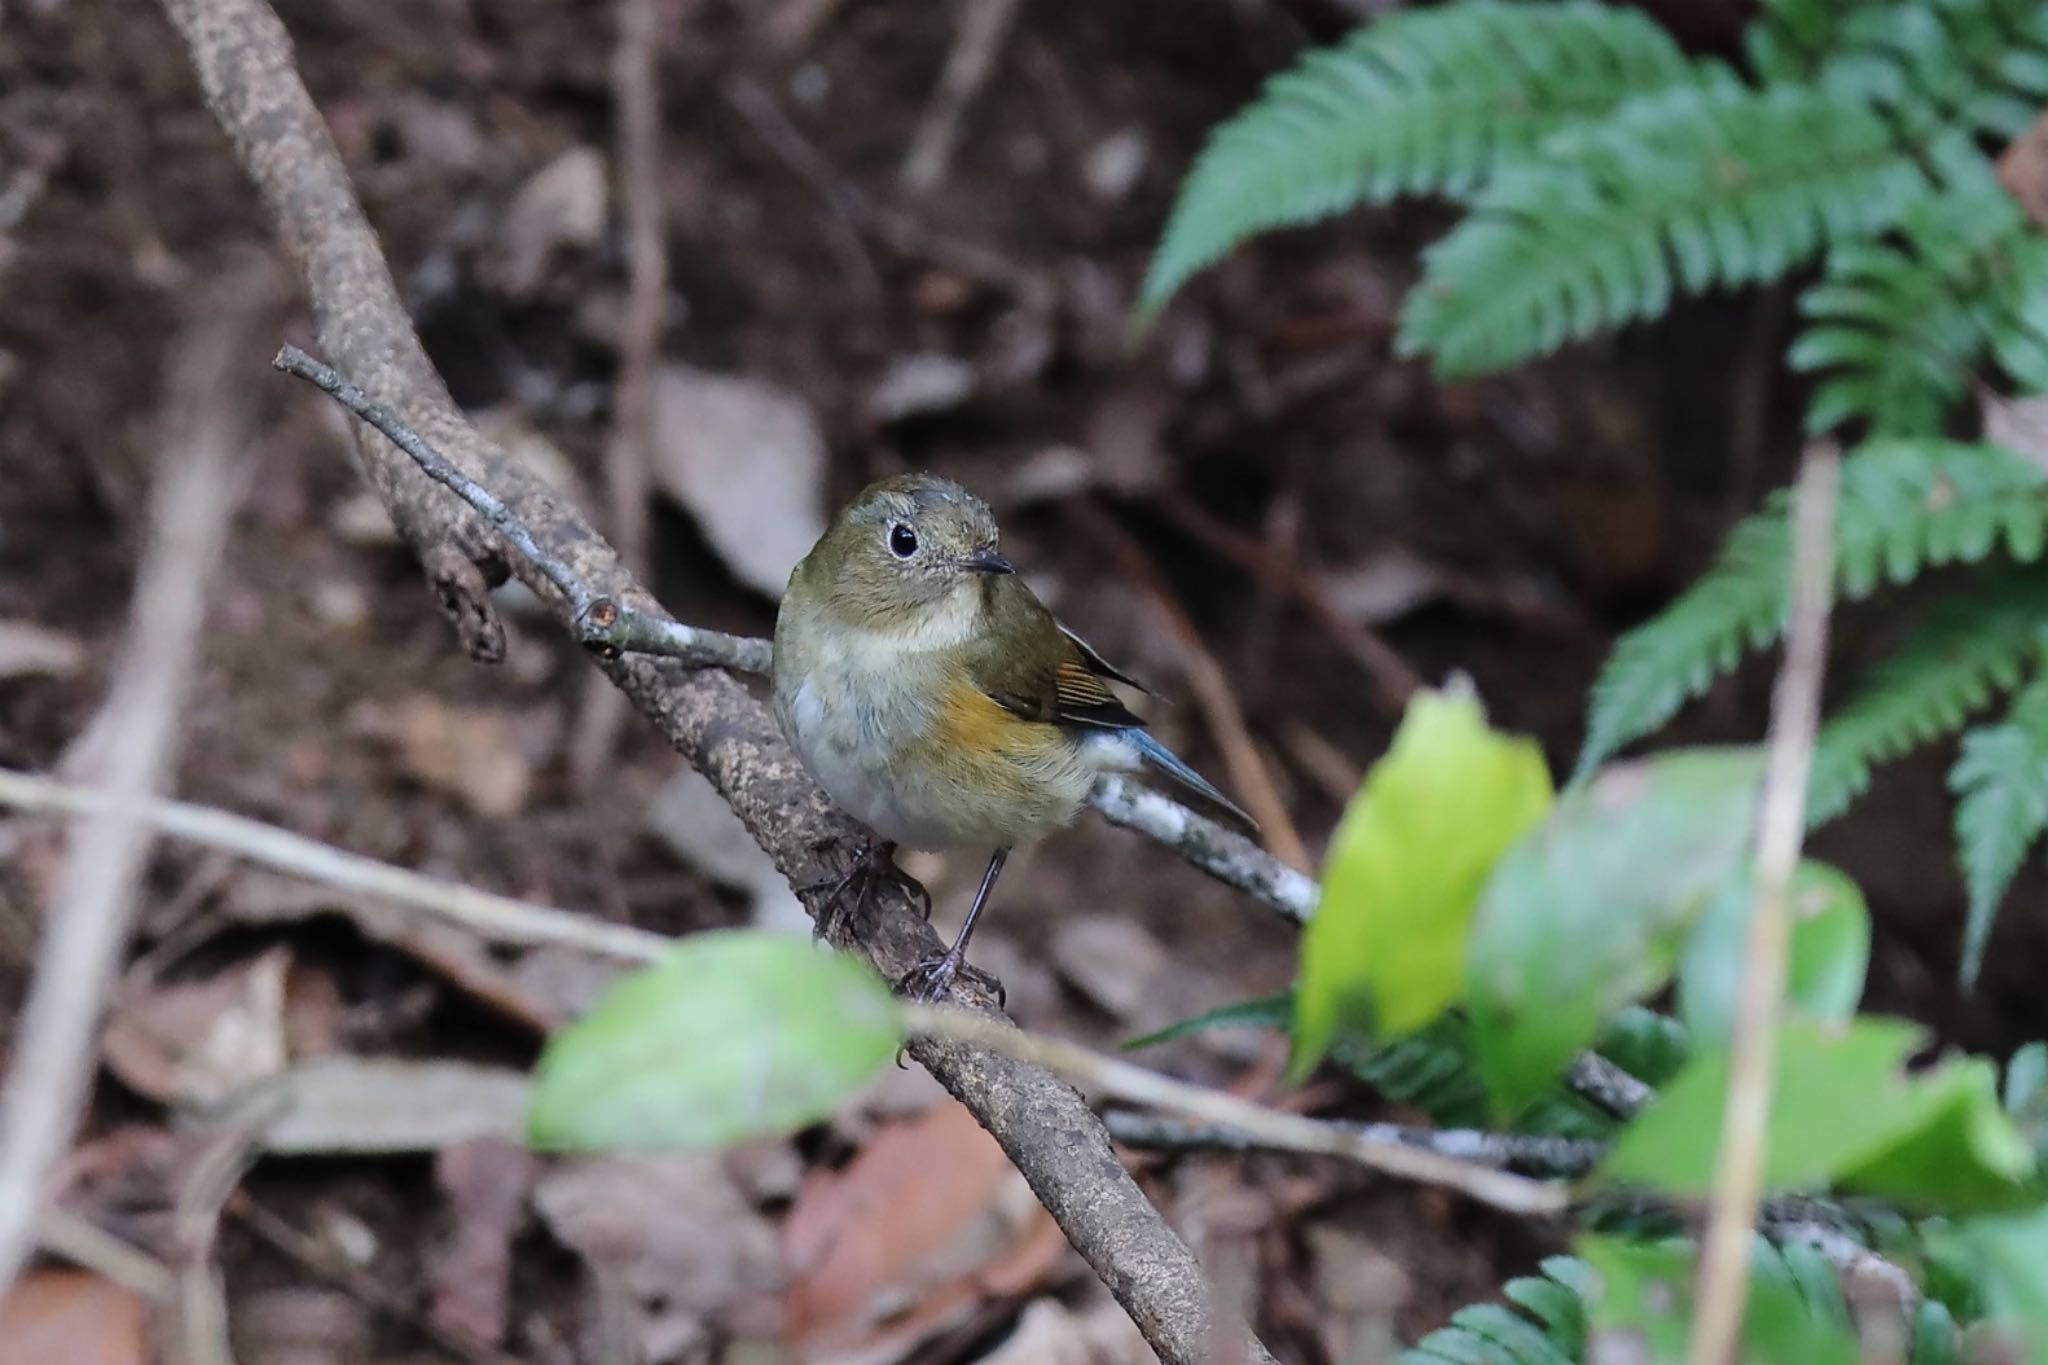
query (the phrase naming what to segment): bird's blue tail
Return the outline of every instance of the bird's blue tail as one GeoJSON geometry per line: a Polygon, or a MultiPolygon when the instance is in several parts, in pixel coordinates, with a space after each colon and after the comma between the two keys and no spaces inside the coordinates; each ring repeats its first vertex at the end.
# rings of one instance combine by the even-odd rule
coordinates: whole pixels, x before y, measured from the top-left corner
{"type": "Polygon", "coordinates": [[[1197,795],[1247,832],[1256,834],[1259,828],[1255,820],[1146,731],[1138,729],[1124,731],[1122,737],[1128,741],[1144,763],[1170,777],[1197,795]]]}

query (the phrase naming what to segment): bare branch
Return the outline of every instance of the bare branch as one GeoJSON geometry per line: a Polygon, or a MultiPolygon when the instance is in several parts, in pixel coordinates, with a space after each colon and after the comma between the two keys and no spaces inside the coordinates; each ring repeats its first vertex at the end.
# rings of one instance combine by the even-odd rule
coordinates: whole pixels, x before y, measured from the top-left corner
{"type": "Polygon", "coordinates": [[[1297,923],[1305,923],[1314,911],[1319,889],[1310,877],[1272,857],[1247,838],[1156,791],[1120,777],[1108,777],[1099,782],[1091,796],[1091,804],[1113,824],[1136,831],[1168,847],[1198,869],[1257,900],[1297,923]]]}
{"type": "MultiPolygon", "coordinates": [[[[232,351],[243,320],[214,318],[172,344],[164,441],[148,536],[138,569],[127,644],[104,715],[104,782],[125,802],[144,800],[162,784],[175,762],[183,732],[178,719],[190,682],[208,595],[238,491],[230,460],[245,442],[247,416],[234,395],[232,351]]],[[[0,1293],[12,1283],[36,1239],[47,1174],[72,1140],[93,1070],[97,1027],[103,1002],[129,933],[138,881],[154,837],[148,825],[118,810],[101,811],[74,832],[46,912],[32,987],[20,1017],[11,1066],[0,1099],[0,1293]]]]}
{"type": "Polygon", "coordinates": [[[1814,445],[1805,452],[1795,508],[1792,580],[1784,662],[1775,689],[1768,764],[1758,819],[1755,892],[1731,1043],[1730,1076],[1711,1206],[1701,1252],[1698,1314],[1689,1348],[1690,1365],[1722,1365],[1733,1360],[1748,1293],[1752,1235],[1757,1221],[1775,1057],[1775,1035],[1785,986],[1790,925],[1789,894],[1805,828],[1805,808],[1825,662],[1833,567],[1833,517],[1841,457],[1832,446],[1814,445]]]}
{"type": "Polygon", "coordinates": [[[911,1033],[985,1045],[1052,1069],[1101,1095],[1131,1103],[1168,1109],[1241,1131],[1263,1145],[1293,1151],[1343,1157],[1391,1175],[1450,1188],[1507,1211],[1528,1214],[1559,1212],[1570,1202],[1565,1185],[1537,1181],[1353,1127],[1329,1124],[1272,1108],[1208,1087],[1189,1083],[1059,1039],[1022,1032],[1006,1021],[943,1007],[905,1005],[905,1019],[911,1033]]]}
{"type": "Polygon", "coordinates": [[[748,672],[766,673],[773,657],[769,642],[690,627],[656,612],[632,609],[611,596],[593,592],[575,569],[542,546],[521,518],[491,491],[458,469],[391,409],[373,400],[331,368],[294,346],[283,346],[273,361],[274,368],[307,380],[326,392],[400,448],[429,477],[462,498],[519,556],[521,561],[542,575],[567,604],[571,628],[585,647],[659,655],[699,666],[729,667],[748,672]]]}
{"type": "MultiPolygon", "coordinates": [[[[487,476],[493,486],[507,495],[539,488],[538,480],[480,439],[455,407],[412,330],[374,233],[361,210],[333,142],[294,69],[289,39],[275,15],[262,3],[224,4],[211,0],[163,0],[165,10],[186,39],[208,105],[230,136],[307,288],[322,348],[379,401],[391,404],[462,468],[487,476]]],[[[427,570],[438,599],[475,657],[495,661],[504,655],[504,631],[486,591],[503,573],[496,544],[486,527],[460,503],[446,498],[411,463],[384,458],[382,444],[359,427],[356,445],[357,466],[394,516],[399,531],[427,570]]]]}
{"type": "MultiPolygon", "coordinates": [[[[1340,1123],[1327,1120],[1309,1120],[1377,1145],[1404,1147],[1461,1162],[1540,1175],[1574,1177],[1587,1173],[1605,1156],[1607,1144],[1598,1140],[1456,1129],[1433,1129],[1386,1123],[1340,1123]]],[[[1113,1140],[1133,1148],[1163,1151],[1293,1151],[1301,1148],[1274,1142],[1270,1136],[1232,1125],[1188,1122],[1113,1110],[1104,1119],[1113,1140]]]]}
{"type": "MultiPolygon", "coordinates": [[[[514,553],[510,566],[579,634],[613,628],[596,610],[607,599],[626,620],[653,619],[670,640],[676,632],[584,518],[526,471],[481,440],[455,408],[421,349],[324,125],[292,64],[288,35],[263,0],[162,0],[189,46],[209,106],[223,126],[302,273],[324,347],[349,376],[436,448],[475,492],[488,491],[545,552],[534,562],[514,553]],[[589,595],[572,605],[541,565],[552,563],[589,595]]],[[[1198,1263],[1115,1159],[1105,1130],[1072,1088],[1044,1069],[983,1047],[942,1039],[919,1039],[910,1052],[989,1129],[1066,1234],[1164,1360],[1206,1360],[1213,1315],[1198,1263]]],[[[722,668],[682,669],[675,661],[607,651],[595,657],[641,712],[717,789],[793,886],[815,886],[862,836],[857,826],[832,806],[798,762],[765,707],[722,668]]],[[[357,443],[369,480],[414,546],[453,545],[493,562],[503,541],[464,499],[450,498],[405,454],[381,441],[357,443]]],[[[862,917],[830,916],[834,944],[865,955],[890,980],[942,948],[907,896],[888,888],[862,917]]],[[[984,994],[956,987],[955,998],[1000,1017],[984,994]]],[[[811,892],[806,905],[815,918],[827,911],[822,892],[811,892]]],[[[693,632],[682,654],[704,646],[706,633],[693,632]]],[[[1271,1358],[1252,1340],[1253,1359],[1271,1358]]]]}

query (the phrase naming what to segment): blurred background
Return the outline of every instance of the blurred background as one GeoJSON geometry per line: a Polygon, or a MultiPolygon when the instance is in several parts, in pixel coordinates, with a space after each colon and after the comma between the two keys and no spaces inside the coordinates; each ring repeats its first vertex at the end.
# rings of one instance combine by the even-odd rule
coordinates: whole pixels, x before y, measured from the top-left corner
{"type": "MultiPolygon", "coordinates": [[[[870,479],[917,467],[956,477],[997,506],[1009,555],[1068,623],[1165,697],[1149,711],[1170,744],[1237,793],[1264,782],[1271,847],[1308,868],[1397,715],[1400,677],[1471,676],[1497,724],[1537,735],[1560,768],[1577,750],[1588,685],[1610,641],[1689,582],[1732,522],[1788,476],[1803,395],[1779,368],[1796,286],[1682,305],[1670,320],[1488,381],[1447,388],[1389,352],[1397,305],[1447,210],[1368,211],[1254,243],[1202,278],[1134,345],[1127,321],[1152,243],[1203,135],[1306,46],[1333,39],[1392,0],[1128,0],[1100,5],[882,0],[655,0],[658,167],[650,184],[623,167],[612,7],[519,0],[278,5],[431,356],[479,425],[615,531],[608,464],[627,319],[628,195],[657,204],[667,278],[649,370],[645,577],[680,619],[766,635],[782,581],[835,507],[870,479]]],[[[86,776],[124,625],[156,467],[193,382],[235,405],[231,532],[205,627],[174,791],[379,858],[667,934],[755,921],[804,930],[795,901],[728,813],[514,589],[503,666],[469,663],[350,458],[339,409],[266,368],[279,340],[311,337],[299,295],[162,14],[105,0],[20,0],[0,11],[0,765],[86,776]]],[[[509,955],[180,844],[153,857],[84,1140],[64,1169],[68,1207],[172,1257],[179,1202],[207,1172],[208,1107],[250,1080],[324,1061],[333,1124],[266,1151],[226,1201],[217,1251],[234,1359],[253,1365],[330,1361],[1143,1361],[1145,1349],[987,1140],[918,1070],[895,1073],[832,1125],[716,1159],[540,1162],[471,1124],[606,971],[556,949],[509,955]]],[[[1141,1161],[1146,1185],[1287,1360],[1331,1361],[1389,1332],[1409,1340],[1550,1250],[1540,1229],[1304,1159],[1213,1156],[1141,1161]]],[[[1091,821],[1018,854],[975,946],[1025,1025],[1103,1045],[1290,982],[1296,931],[1141,840],[1091,821]]],[[[2039,870],[2023,874],[1975,996],[1953,986],[1961,906],[1938,755],[1886,768],[1872,797],[1816,844],[1867,888],[1878,925],[1868,1008],[1912,1012],[1954,1042],[1995,1050],[2041,1034],[2039,870]]],[[[0,1357],[120,1365],[179,1349],[158,1313],[106,1279],[45,1266],[0,1307],[0,1357]]],[[[0,820],[0,1041],[19,1002],[63,839],[47,818],[0,820]]],[[[1183,1075],[1265,1094],[1283,1058],[1255,1034],[1222,1033],[1147,1055],[1183,1075]]],[[[1767,660],[1691,709],[1670,740],[1761,734],[1767,660]]],[[[1731,48],[1748,5],[1647,5],[1696,51],[1731,48]]],[[[950,932],[981,868],[966,856],[917,860],[950,932]]],[[[1845,667],[1894,640],[1884,615],[1859,614],[1837,636],[1845,667]]],[[[1400,1114],[1326,1084],[1307,1100],[1369,1117],[1400,1114]]]]}

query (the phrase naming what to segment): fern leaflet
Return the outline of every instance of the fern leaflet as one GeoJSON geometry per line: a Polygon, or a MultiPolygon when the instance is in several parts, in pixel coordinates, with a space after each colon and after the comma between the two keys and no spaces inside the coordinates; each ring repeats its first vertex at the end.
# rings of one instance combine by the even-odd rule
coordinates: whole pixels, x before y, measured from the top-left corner
{"type": "Polygon", "coordinates": [[[2028,850],[2048,827],[2048,679],[2042,679],[2020,691],[2003,721],[1966,734],[1959,759],[1950,773],[1950,785],[1959,798],[1955,814],[1955,831],[1969,899],[1961,972],[1964,984],[1974,983],[1997,908],[2028,850]]]}
{"type": "Polygon", "coordinates": [[[1840,41],[1842,21],[1854,12],[1886,8],[1892,0],[1764,0],[1759,16],[1749,25],[1744,35],[1745,52],[1752,70],[1765,83],[1792,83],[1810,81],[1821,70],[1830,52],[1840,41]]]}
{"type": "Polygon", "coordinates": [[[2034,570],[2001,575],[1938,605],[1898,651],[1875,669],[1867,685],[1823,725],[1816,743],[1808,797],[1808,820],[1815,825],[1834,818],[1868,788],[1872,766],[1962,727],[1971,713],[2019,683],[2025,662],[2041,644],[2048,621],[2048,576],[2034,570]]]}
{"type": "MultiPolygon", "coordinates": [[[[1615,1293],[1584,1259],[1554,1255],[1540,1263],[1541,1276],[1517,1277],[1504,1286],[1503,1295],[1520,1313],[1492,1303],[1467,1306],[1453,1315],[1449,1326],[1432,1333],[1397,1359],[1396,1365],[1579,1365],[1587,1360],[1598,1304],[1615,1293]]],[[[1760,1238],[1753,1244],[1752,1307],[1744,1359],[1793,1359],[1774,1348],[1840,1344],[1842,1356],[1855,1357],[1854,1321],[1836,1273],[1816,1249],[1794,1241],[1778,1247],[1760,1238]]],[[[1911,1354],[1910,1365],[1954,1365],[1961,1357],[1954,1321],[1942,1304],[1927,1298],[1913,1310],[1911,1354]]],[[[1671,1258],[1674,1271],[1690,1260],[1690,1244],[1672,1241],[1649,1253],[1671,1258]]],[[[1661,1313],[1683,1311],[1680,1303],[1663,1303],[1661,1313]]]]}
{"type": "Polygon", "coordinates": [[[1397,13],[1361,28],[1335,47],[1313,52],[1269,82],[1257,100],[1215,130],[1182,187],[1141,295],[1140,316],[1153,316],[1186,280],[1253,234],[1279,226],[1310,222],[1354,206],[1422,192],[1465,193],[1555,129],[1577,120],[1601,117],[1631,95],[1687,83],[1700,75],[1667,34],[1641,13],[1585,2],[1538,6],[1470,0],[1465,4],[1397,13]]]}
{"type": "Polygon", "coordinates": [[[2048,240],[2030,231],[2017,204],[1998,186],[1988,163],[1975,154],[1949,169],[1964,182],[1907,210],[1899,243],[1843,243],[1831,252],[1826,276],[1802,296],[1802,311],[1816,320],[1790,351],[1793,368],[1836,370],[1818,391],[1808,413],[1808,430],[1821,431],[1858,416],[1883,435],[1935,433],[1982,355],[1989,350],[2024,391],[2048,390],[2048,240]]]}
{"type": "Polygon", "coordinates": [[[1926,177],[1876,114],[1860,103],[1799,86],[1755,90],[1726,84],[1712,89],[1680,89],[1632,100],[1607,120],[1567,128],[1547,140],[1533,156],[1504,167],[1477,199],[1472,213],[1425,255],[1424,278],[1410,294],[1397,343],[1402,354],[1430,354],[1440,375],[1467,375],[1503,368],[1596,332],[1663,313],[1675,293],[1771,280],[1804,261],[1824,244],[1869,236],[1893,224],[1909,205],[1931,193],[1926,177]]]}
{"type": "Polygon", "coordinates": [[[1906,137],[1929,140],[1945,131],[2013,138],[2032,123],[2044,93],[2043,80],[2048,74],[2048,28],[2037,5],[2020,0],[1905,0],[1899,3],[1851,6],[1841,17],[1816,76],[1821,86],[1883,109],[1906,137]]]}
{"type": "Polygon", "coordinates": [[[1826,276],[1801,297],[1801,311],[1817,322],[1803,333],[1787,356],[1794,370],[1833,370],[1811,400],[1806,423],[1809,432],[1823,432],[1855,418],[1865,419],[1875,431],[1899,435],[1936,435],[1988,341],[1975,316],[1940,268],[1900,247],[1870,243],[1843,243],[1830,253],[1826,276]]]}
{"type": "MultiPolygon", "coordinates": [[[[2048,488],[2038,467],[2002,447],[1936,440],[1868,442],[1845,460],[1835,522],[1837,580],[1843,595],[1860,599],[1884,581],[1905,582],[1929,566],[1981,560],[2001,546],[2021,562],[2039,558],[2048,529],[2048,488]]],[[[1621,637],[1594,686],[1585,743],[1576,772],[1582,777],[1628,742],[1664,724],[1682,705],[1735,665],[1745,650],[1773,642],[1782,627],[1790,568],[1785,496],[1781,491],[1766,510],[1737,525],[1719,559],[1695,585],[1656,618],[1621,637]]]]}

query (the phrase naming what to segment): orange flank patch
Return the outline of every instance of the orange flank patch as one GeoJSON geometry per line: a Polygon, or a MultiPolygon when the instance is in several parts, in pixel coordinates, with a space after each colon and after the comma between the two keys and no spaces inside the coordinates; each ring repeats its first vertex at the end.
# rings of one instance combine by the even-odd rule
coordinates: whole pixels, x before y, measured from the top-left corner
{"type": "Polygon", "coordinates": [[[940,766],[958,770],[965,779],[971,769],[974,786],[1021,786],[1020,766],[1036,764],[1054,756],[1059,746],[1068,742],[1056,726],[1021,718],[963,679],[949,688],[932,733],[934,756],[940,766]]]}

